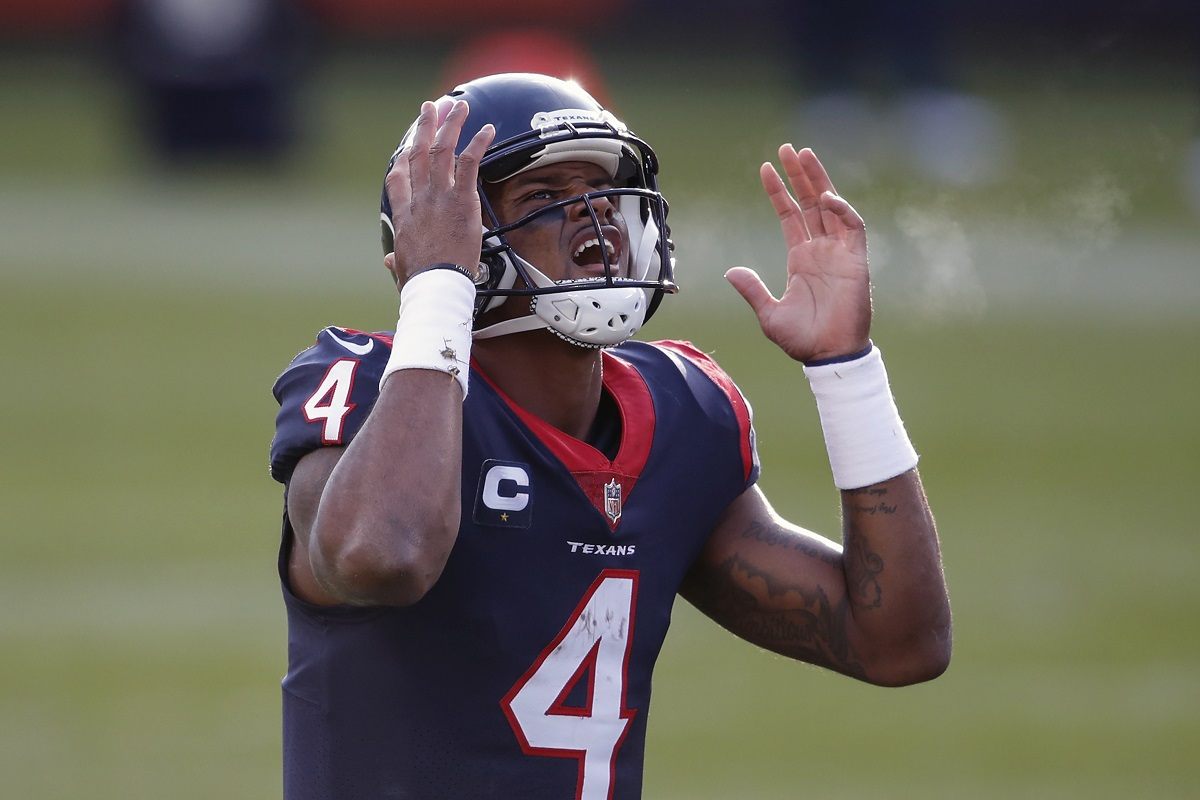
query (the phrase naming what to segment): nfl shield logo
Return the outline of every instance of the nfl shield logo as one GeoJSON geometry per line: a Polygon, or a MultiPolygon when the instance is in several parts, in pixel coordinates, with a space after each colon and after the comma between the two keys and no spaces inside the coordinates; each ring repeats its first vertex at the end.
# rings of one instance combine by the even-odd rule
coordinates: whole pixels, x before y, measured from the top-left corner
{"type": "Polygon", "coordinates": [[[621,515],[622,511],[622,488],[615,478],[614,478],[604,485],[604,505],[605,511],[612,524],[615,524],[621,515]]]}

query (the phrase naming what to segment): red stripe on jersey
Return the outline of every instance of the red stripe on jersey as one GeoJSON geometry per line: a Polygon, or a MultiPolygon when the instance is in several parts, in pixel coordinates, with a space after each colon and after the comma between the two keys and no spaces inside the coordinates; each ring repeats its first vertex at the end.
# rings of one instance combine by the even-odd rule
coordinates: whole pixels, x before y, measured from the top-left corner
{"type": "Polygon", "coordinates": [[[338,326],[339,329],[350,335],[365,335],[386,345],[391,348],[393,342],[394,334],[390,333],[376,332],[367,332],[355,329],[347,328],[338,326]]]}
{"type": "Polygon", "coordinates": [[[726,395],[730,403],[739,427],[739,439],[745,479],[749,480],[753,464],[750,433],[751,421],[749,405],[732,379],[710,356],[697,349],[692,343],[678,340],[662,340],[651,343],[656,346],[673,352],[685,358],[705,373],[726,395]]]}
{"type": "Polygon", "coordinates": [[[591,445],[560,430],[519,406],[474,364],[476,371],[499,395],[528,429],[557,457],[575,478],[581,489],[597,509],[609,519],[610,527],[615,530],[618,519],[605,511],[605,484],[615,479],[619,485],[622,503],[627,503],[648,459],[654,435],[655,421],[653,401],[645,380],[635,367],[607,352],[602,352],[603,385],[615,402],[621,416],[621,439],[616,458],[610,462],[606,455],[591,445]]]}

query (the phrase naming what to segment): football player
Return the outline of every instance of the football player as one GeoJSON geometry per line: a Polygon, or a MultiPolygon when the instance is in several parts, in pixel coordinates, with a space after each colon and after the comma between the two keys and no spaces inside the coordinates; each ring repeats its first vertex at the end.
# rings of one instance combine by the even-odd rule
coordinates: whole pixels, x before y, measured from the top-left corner
{"type": "Polygon", "coordinates": [[[289,624],[289,668],[283,683],[285,795],[300,798],[638,798],[653,671],[677,594],[738,636],[762,647],[880,685],[930,680],[945,669],[950,655],[950,619],[935,528],[915,467],[918,461],[895,408],[879,351],[868,338],[872,310],[863,219],[837,193],[814,153],[785,145],[778,151],[787,182],[767,163],[760,174],[788,245],[786,290],[776,299],[751,270],[736,267],[726,276],[753,309],[767,338],[799,363],[815,393],[844,519],[842,546],[781,519],[756,485],[759,471],[749,405],[728,375],[700,349],[682,341],[639,342],[632,338],[675,287],[673,249],[655,152],[576,84],[527,73],[471,80],[423,108],[391,158],[382,198],[385,263],[400,292],[394,333],[327,327],[279,378],[274,390],[281,406],[271,453],[272,476],[286,485],[280,570],[289,624]]]}

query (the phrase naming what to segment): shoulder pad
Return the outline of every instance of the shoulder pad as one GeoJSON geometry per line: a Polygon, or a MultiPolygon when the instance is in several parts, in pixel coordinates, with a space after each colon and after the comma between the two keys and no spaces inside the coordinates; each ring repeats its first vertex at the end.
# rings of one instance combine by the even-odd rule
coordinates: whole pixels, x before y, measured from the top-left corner
{"type": "Polygon", "coordinates": [[[710,382],[718,388],[726,401],[738,426],[741,456],[748,485],[757,479],[759,464],[753,425],[753,411],[750,404],[734,381],[712,357],[699,349],[692,342],[677,340],[662,340],[649,343],[670,358],[690,385],[697,380],[710,382]]]}

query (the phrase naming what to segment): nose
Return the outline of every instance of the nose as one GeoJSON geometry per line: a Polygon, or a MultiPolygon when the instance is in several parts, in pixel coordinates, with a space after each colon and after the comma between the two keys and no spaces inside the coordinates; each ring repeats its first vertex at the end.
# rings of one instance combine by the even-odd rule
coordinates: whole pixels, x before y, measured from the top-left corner
{"type": "MultiPolygon", "coordinates": [[[[616,215],[616,208],[614,198],[607,196],[591,197],[589,201],[581,201],[570,206],[572,216],[581,219],[590,218],[587,209],[589,203],[594,210],[597,218],[601,223],[611,223],[616,215]]],[[[584,187],[579,193],[583,194],[594,191],[592,187],[584,187]]]]}

